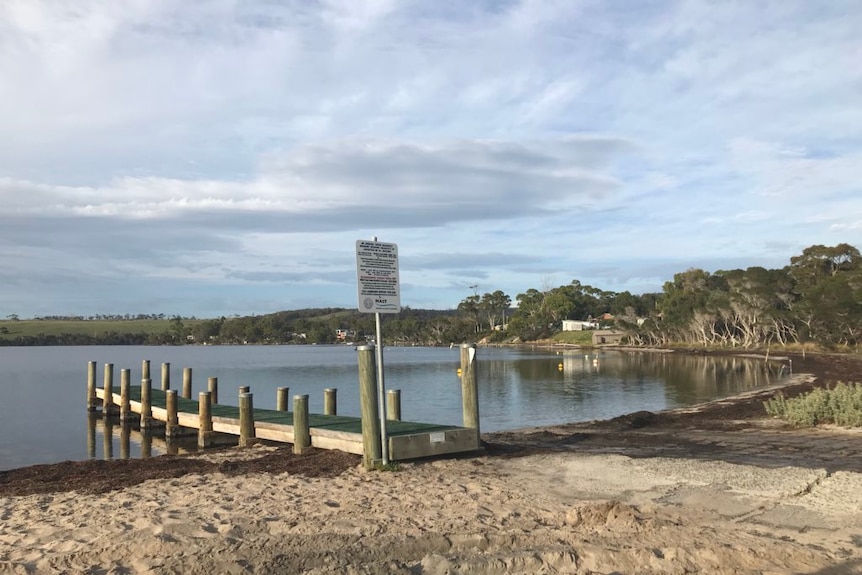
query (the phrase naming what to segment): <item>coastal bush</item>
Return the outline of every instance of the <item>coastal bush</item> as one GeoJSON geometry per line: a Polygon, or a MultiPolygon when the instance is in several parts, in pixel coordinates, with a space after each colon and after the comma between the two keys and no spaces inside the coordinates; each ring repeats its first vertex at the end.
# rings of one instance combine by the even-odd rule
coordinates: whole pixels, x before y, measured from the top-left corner
{"type": "Polygon", "coordinates": [[[798,397],[789,399],[782,394],[763,403],[768,415],[785,420],[792,424],[799,426],[813,426],[825,423],[831,423],[844,427],[862,427],[862,383],[849,383],[839,382],[833,387],[819,388],[798,397]]]}

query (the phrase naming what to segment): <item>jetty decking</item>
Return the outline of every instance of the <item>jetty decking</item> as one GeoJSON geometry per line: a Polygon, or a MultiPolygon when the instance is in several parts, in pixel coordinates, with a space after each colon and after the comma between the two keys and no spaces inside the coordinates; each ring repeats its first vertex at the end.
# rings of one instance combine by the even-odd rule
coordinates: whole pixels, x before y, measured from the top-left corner
{"type": "MultiPolygon", "coordinates": [[[[399,460],[477,450],[478,442],[469,440],[477,435],[475,430],[459,427],[415,422],[386,420],[390,459],[399,460]]],[[[308,420],[312,446],[323,449],[335,449],[363,456],[362,420],[358,417],[316,414],[308,414],[308,420]]],[[[254,436],[258,439],[294,444],[294,412],[253,408],[254,436]]],[[[211,408],[212,418],[212,432],[240,436],[240,407],[214,404],[211,408]]],[[[178,397],[177,402],[178,425],[189,430],[200,430],[199,401],[178,397]]],[[[151,393],[152,418],[159,422],[168,423],[167,392],[152,388],[151,393]]],[[[129,386],[129,410],[137,415],[141,413],[141,386],[129,386]]],[[[113,392],[113,405],[121,406],[121,395],[113,392]]],[[[96,388],[97,399],[104,400],[104,388],[96,388]]]]}
{"type": "MultiPolygon", "coordinates": [[[[308,395],[294,396],[294,411],[287,411],[287,388],[278,388],[277,410],[254,408],[249,388],[239,388],[239,406],[223,405],[213,401],[218,397],[217,378],[208,378],[209,391],[200,392],[197,400],[191,399],[191,368],[184,368],[182,394],[170,389],[170,364],[162,364],[162,389],[154,389],[149,375],[149,362],[144,360],[142,370],[142,386],[130,386],[130,370],[122,369],[119,389],[115,391],[112,364],[104,364],[104,387],[96,387],[96,362],[90,362],[88,374],[88,409],[95,412],[100,406],[104,417],[118,416],[123,423],[139,424],[142,430],[164,427],[166,438],[197,434],[199,447],[209,446],[215,433],[238,436],[240,446],[263,440],[293,444],[296,454],[308,447],[340,450],[362,456],[367,465],[380,459],[380,421],[377,417],[378,403],[367,362],[371,356],[362,349],[360,353],[360,386],[363,417],[335,415],[335,390],[325,390],[325,414],[308,414],[308,395]]],[[[393,389],[388,396],[386,427],[388,459],[394,461],[479,450],[478,410],[474,367],[476,347],[468,347],[462,355],[462,394],[465,427],[404,421],[400,421],[400,393],[393,389]]]]}

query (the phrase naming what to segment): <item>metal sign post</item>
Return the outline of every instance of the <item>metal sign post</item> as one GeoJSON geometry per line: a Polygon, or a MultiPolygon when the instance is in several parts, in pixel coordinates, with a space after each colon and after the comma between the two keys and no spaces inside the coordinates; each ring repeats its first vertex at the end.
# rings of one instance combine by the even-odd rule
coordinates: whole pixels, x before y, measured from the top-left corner
{"type": "Polygon", "coordinates": [[[356,245],[358,300],[358,310],[364,313],[375,313],[377,353],[378,412],[381,426],[381,452],[383,465],[388,465],[388,445],[386,427],[385,389],[383,359],[383,343],[380,313],[400,313],[400,289],[398,273],[398,256],[396,244],[378,242],[375,236],[371,241],[357,240],[356,245]]]}

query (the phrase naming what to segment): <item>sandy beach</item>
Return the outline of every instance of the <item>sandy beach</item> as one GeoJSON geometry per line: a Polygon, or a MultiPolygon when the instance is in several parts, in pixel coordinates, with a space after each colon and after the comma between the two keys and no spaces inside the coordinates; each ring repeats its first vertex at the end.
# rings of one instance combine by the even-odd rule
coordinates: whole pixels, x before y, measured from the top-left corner
{"type": "MultiPolygon", "coordinates": [[[[793,430],[757,415],[756,407],[768,391],[669,414],[638,414],[616,420],[485,435],[486,453],[476,456],[405,463],[396,471],[364,471],[356,457],[329,451],[295,458],[287,450],[266,446],[213,452],[200,456],[42,466],[0,474],[0,573],[357,573],[451,574],[506,573],[650,574],[715,573],[814,574],[862,573],[862,431],[834,429],[793,430]]],[[[796,388],[821,384],[813,377],[801,377],[796,388]]]]}

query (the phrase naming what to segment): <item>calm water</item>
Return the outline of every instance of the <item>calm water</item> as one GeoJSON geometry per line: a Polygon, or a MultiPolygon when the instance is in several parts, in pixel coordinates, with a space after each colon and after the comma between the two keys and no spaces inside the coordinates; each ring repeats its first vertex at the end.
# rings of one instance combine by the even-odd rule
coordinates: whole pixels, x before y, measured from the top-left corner
{"type": "MultiPolygon", "coordinates": [[[[219,377],[220,403],[236,405],[236,387],[250,385],[256,407],[275,408],[276,387],[290,386],[290,395],[309,394],[311,412],[323,411],[323,389],[337,387],[339,414],[359,416],[357,357],[352,346],[290,346],[160,347],[84,347],[0,348],[0,469],[65,460],[125,456],[140,457],[142,451],[141,436],[133,431],[129,441],[121,441],[120,426],[108,430],[106,443],[102,420],[89,427],[85,409],[87,361],[99,362],[97,382],[101,386],[104,363],[114,363],[115,389],[119,389],[119,369],[130,368],[133,385],[140,380],[142,359],[150,360],[154,388],[160,386],[161,363],[171,363],[171,388],[181,388],[183,367],[193,367],[193,397],[206,388],[207,377],[219,377]]],[[[774,383],[787,374],[787,366],[750,359],[611,351],[585,353],[482,348],[477,351],[481,431],[507,430],[548,424],[609,418],[639,410],[654,411],[687,405],[774,383]]],[[[406,420],[461,425],[460,382],[457,375],[459,348],[385,348],[386,388],[402,390],[402,417],[406,420]]],[[[144,454],[163,452],[164,444],[156,440],[143,446],[144,454]]]]}

